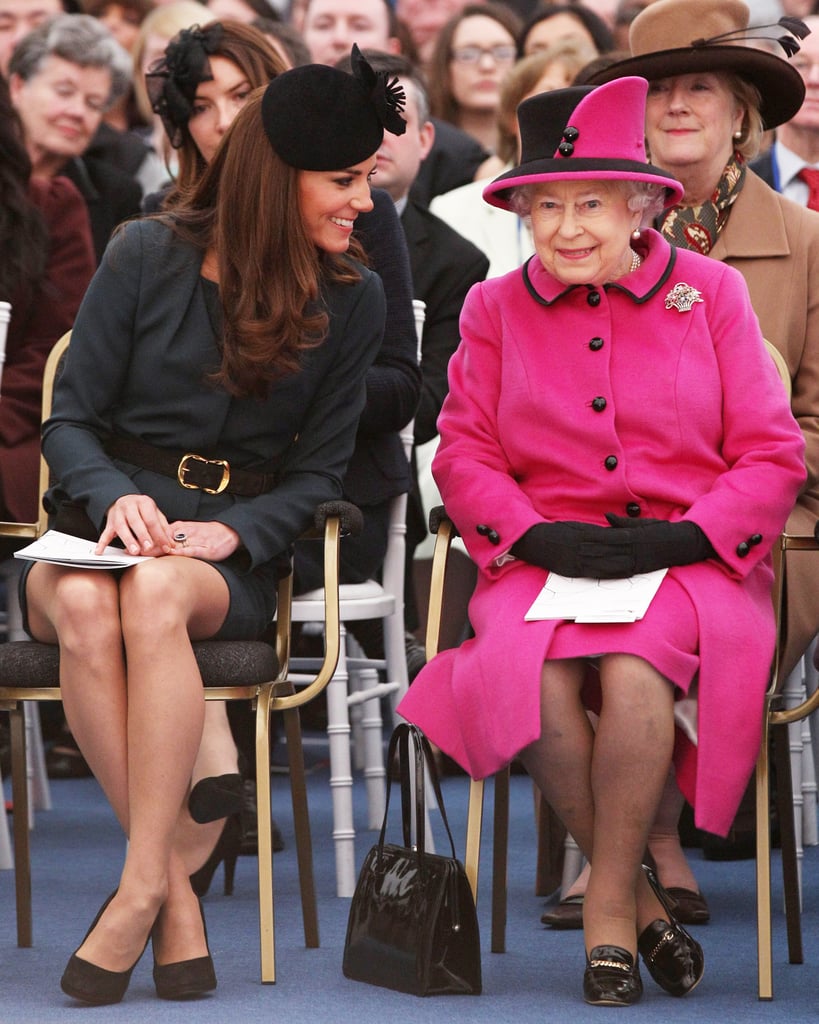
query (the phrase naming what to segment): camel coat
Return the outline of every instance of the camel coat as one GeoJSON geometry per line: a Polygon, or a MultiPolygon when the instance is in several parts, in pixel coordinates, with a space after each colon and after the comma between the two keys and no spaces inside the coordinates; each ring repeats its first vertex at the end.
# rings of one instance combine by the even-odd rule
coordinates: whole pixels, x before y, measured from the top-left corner
{"type": "MultiPolygon", "coordinates": [[[[791,408],[806,440],[807,481],[786,524],[790,533],[812,535],[819,513],[819,214],[786,199],[750,170],[729,218],[709,255],[739,270],[744,277],[763,335],[784,355],[793,383],[791,408]]],[[[791,556],[788,565],[788,637],[783,666],[786,673],[791,670],[819,628],[819,568],[814,554],[791,556]]]]}
{"type": "MultiPolygon", "coordinates": [[[[698,826],[725,835],[756,759],[775,630],[770,599],[772,576],[770,552],[804,480],[804,443],[763,340],[741,276],[719,262],[670,247],[655,231],[643,232],[643,265],[621,282],[599,289],[563,286],[545,272],[535,256],[520,270],[473,287],[461,318],[462,343],[450,363],[450,390],[439,420],[441,444],[433,466],[436,481],[480,574],[469,612],[476,637],[432,660],[417,678],[398,709],[476,778],[494,772],[540,735],[540,675],[556,626],[554,621],[523,622],[525,612],[546,580],[546,572],[508,556],[509,549],[534,523],[572,519],[606,525],[605,512],[699,523],[719,557],[670,570],[655,601],[679,586],[686,593],[698,621],[698,748],[680,742],[675,757],[681,788],[694,807],[698,826]],[[667,304],[675,285],[692,285],[702,299],[686,310],[667,304]]],[[[642,622],[622,625],[625,648],[632,630],[651,637],[651,608],[642,622]]]]}

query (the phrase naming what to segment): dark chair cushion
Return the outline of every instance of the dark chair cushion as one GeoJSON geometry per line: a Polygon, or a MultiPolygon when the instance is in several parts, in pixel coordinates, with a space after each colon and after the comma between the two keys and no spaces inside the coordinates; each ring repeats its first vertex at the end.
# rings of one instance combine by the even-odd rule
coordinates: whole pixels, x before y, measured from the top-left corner
{"type": "MultiPolygon", "coordinates": [[[[277,675],[278,663],[274,648],[261,641],[201,641],[193,645],[204,686],[247,686],[270,682],[277,675]]],[[[0,644],[0,686],[26,688],[55,687],[59,685],[59,650],[57,646],[31,641],[18,641],[0,644]]]]}

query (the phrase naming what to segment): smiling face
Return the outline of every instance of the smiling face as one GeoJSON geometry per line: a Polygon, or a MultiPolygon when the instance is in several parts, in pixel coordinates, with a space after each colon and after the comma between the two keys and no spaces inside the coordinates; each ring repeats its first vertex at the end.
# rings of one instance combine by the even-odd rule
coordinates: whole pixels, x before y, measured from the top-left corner
{"type": "Polygon", "coordinates": [[[112,84],[110,70],[100,67],[84,67],[51,54],[43,60],[40,70],[26,81],[13,74],[9,83],[12,100],[23,122],[26,142],[36,173],[50,175],[70,157],[81,155],[87,148],[100,123],[109,99],[112,84]]]}
{"type": "Polygon", "coordinates": [[[225,132],[247,99],[252,89],[245,75],[238,66],[228,59],[220,56],[213,56],[208,59],[213,79],[200,83],[196,90],[192,112],[188,122],[189,133],[205,161],[210,162],[225,132]]]}
{"type": "Polygon", "coordinates": [[[298,179],[299,207],[307,235],[318,248],[330,253],[342,253],[347,250],[358,214],[370,211],[373,207],[370,191],[370,180],[376,171],[376,160],[374,156],[352,167],[337,171],[299,171],[298,179]]]}
{"type": "Polygon", "coordinates": [[[735,132],[741,129],[745,111],[738,104],[724,76],[718,73],[694,73],[656,80],[649,83],[646,112],[646,134],[652,162],[681,178],[684,182],[694,176],[707,182],[710,192],[715,187],[733,151],[735,132]]]}
{"type": "Polygon", "coordinates": [[[450,68],[450,79],[452,95],[459,106],[466,110],[484,111],[497,109],[501,81],[514,63],[516,50],[514,38],[498,21],[484,14],[465,17],[457,27],[452,37],[450,68]]]}
{"type": "Polygon", "coordinates": [[[531,195],[531,225],[536,252],[545,270],[563,284],[591,284],[599,287],[628,273],[631,263],[630,234],[640,224],[641,214],[629,209],[624,189],[615,182],[562,180],[534,185],[531,195]]]}

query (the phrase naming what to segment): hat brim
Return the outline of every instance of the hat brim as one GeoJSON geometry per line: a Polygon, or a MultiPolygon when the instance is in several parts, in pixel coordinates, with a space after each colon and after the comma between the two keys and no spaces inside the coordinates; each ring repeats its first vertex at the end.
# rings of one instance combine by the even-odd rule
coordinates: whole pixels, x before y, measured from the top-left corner
{"type": "Polygon", "coordinates": [[[588,79],[589,85],[599,85],[627,76],[640,76],[650,81],[685,74],[701,72],[733,72],[757,88],[761,96],[760,113],[765,128],[770,129],[791,119],[801,107],[805,94],[805,84],[799,71],[785,59],[759,49],[743,46],[712,46],[667,49],[625,59],[600,70],[588,79]]]}
{"type": "Polygon", "coordinates": [[[665,208],[680,203],[684,193],[683,186],[678,180],[654,165],[626,160],[602,160],[598,158],[551,158],[534,161],[518,166],[496,178],[484,188],[482,195],[486,202],[501,209],[512,210],[512,192],[516,187],[560,180],[578,180],[633,181],[659,184],[666,189],[665,208]]]}

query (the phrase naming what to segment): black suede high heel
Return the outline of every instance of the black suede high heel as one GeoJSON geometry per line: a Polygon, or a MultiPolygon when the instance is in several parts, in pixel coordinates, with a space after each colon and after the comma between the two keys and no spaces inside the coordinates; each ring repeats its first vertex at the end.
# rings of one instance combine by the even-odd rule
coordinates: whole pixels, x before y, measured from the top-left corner
{"type": "Polygon", "coordinates": [[[240,812],[242,808],[242,776],[236,773],[206,777],[198,781],[191,790],[188,801],[189,812],[194,821],[201,824],[219,820],[240,812]]]}
{"type": "Polygon", "coordinates": [[[640,999],[643,989],[638,965],[634,957],[626,950],[617,946],[601,945],[593,948],[587,958],[583,987],[585,1001],[591,1005],[614,1006],[632,1005],[640,999]]]}
{"type": "Polygon", "coordinates": [[[220,863],[224,861],[224,896],[232,895],[234,884],[235,866],[240,851],[242,839],[242,828],[239,814],[234,814],[226,819],[224,827],[217,843],[204,865],[190,876],[191,885],[197,896],[202,897],[207,893],[214,874],[220,863]]]}
{"type": "MultiPolygon", "coordinates": [[[[118,972],[108,970],[83,959],[73,953],[65,969],[60,982],[62,990],[71,997],[92,1005],[108,1005],[120,1002],[127,990],[133,970],[144,952],[145,946],[137,959],[129,969],[118,972]]],[[[105,901],[95,917],[84,938],[83,943],[93,931],[107,907],[116,894],[116,889],[105,901]]]]}
{"type": "Polygon", "coordinates": [[[654,981],[672,996],[681,997],[693,990],[700,981],[704,972],[704,955],[700,945],[679,922],[674,914],[672,901],[659,882],[653,871],[644,865],[647,879],[655,895],[668,916],[668,921],[657,919],[647,926],[638,938],[638,949],[654,981]]]}
{"type": "Polygon", "coordinates": [[[153,978],[158,998],[168,1000],[183,1000],[202,995],[215,989],[217,985],[215,970],[208,943],[207,929],[201,900],[199,906],[208,954],[205,956],[163,965],[154,963],[153,978]]]}

